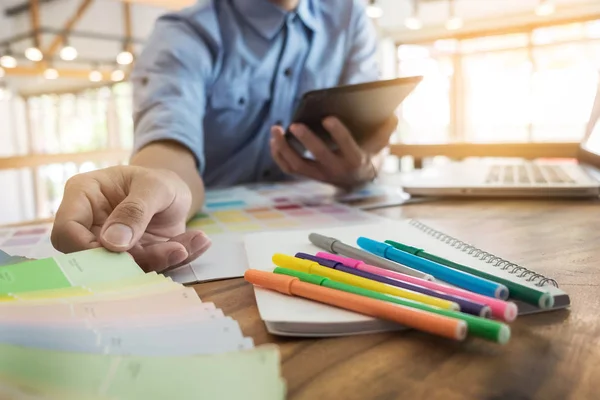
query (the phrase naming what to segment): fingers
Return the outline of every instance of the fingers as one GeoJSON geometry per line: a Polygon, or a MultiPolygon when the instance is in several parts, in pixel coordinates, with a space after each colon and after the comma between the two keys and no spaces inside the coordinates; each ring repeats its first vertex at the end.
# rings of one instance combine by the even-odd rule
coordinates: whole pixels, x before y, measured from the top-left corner
{"type": "Polygon", "coordinates": [[[157,242],[143,246],[139,244],[134,245],[129,251],[141,268],[148,272],[151,271],[161,272],[168,268],[171,265],[175,265],[184,261],[189,256],[185,248],[182,244],[177,242],[166,241],[164,242],[157,242]]]}
{"type": "Polygon", "coordinates": [[[131,248],[129,252],[135,259],[138,264],[146,271],[165,272],[177,267],[191,262],[204,253],[210,247],[211,243],[210,239],[202,232],[198,231],[188,231],[167,241],[158,241],[142,244],[138,243],[131,248]]]}
{"type": "Polygon", "coordinates": [[[337,156],[327,147],[325,143],[303,124],[293,124],[290,128],[290,132],[303,144],[306,149],[310,151],[318,162],[323,165],[330,165],[335,164],[337,160],[337,156]]]}
{"type": "Polygon", "coordinates": [[[168,261],[173,261],[166,269],[160,272],[165,272],[183,265],[190,263],[195,260],[207,251],[210,247],[212,243],[210,239],[202,232],[198,231],[189,231],[170,240],[183,244],[182,245],[186,248],[187,256],[184,260],[177,262],[170,260],[168,261]]]}
{"type": "Polygon", "coordinates": [[[99,247],[101,246],[95,235],[90,231],[94,221],[93,207],[87,195],[89,193],[99,192],[99,188],[95,187],[88,180],[86,186],[86,181],[79,176],[70,179],[65,186],[65,190],[61,204],[55,216],[51,234],[51,241],[54,248],[60,252],[67,253],[99,247]]]}
{"type": "Polygon", "coordinates": [[[272,157],[281,169],[281,170],[287,174],[292,174],[292,168],[287,162],[281,155],[278,149],[277,138],[279,136],[283,136],[284,134],[282,128],[278,126],[274,126],[271,130],[270,148],[272,157]]]}
{"type": "Polygon", "coordinates": [[[63,253],[69,253],[96,248],[101,247],[101,245],[94,234],[82,224],[74,220],[69,220],[65,221],[57,221],[53,226],[51,236],[51,241],[54,248],[63,253]]]}
{"type": "Polygon", "coordinates": [[[359,168],[362,164],[364,160],[364,154],[363,152],[353,138],[349,130],[335,117],[328,117],[323,121],[323,125],[331,135],[337,144],[344,159],[350,168],[359,168]]]}
{"type": "Polygon", "coordinates": [[[129,193],[125,199],[116,206],[104,224],[100,234],[100,243],[110,251],[128,251],[140,239],[154,215],[163,211],[173,203],[176,195],[169,186],[162,183],[158,178],[149,175],[144,177],[138,176],[130,184],[129,193]]]}
{"type": "Polygon", "coordinates": [[[320,170],[314,162],[302,158],[296,151],[291,148],[285,139],[284,134],[282,129],[278,127],[274,127],[271,132],[272,134],[272,154],[274,154],[274,158],[282,170],[287,173],[290,174],[302,175],[309,178],[323,181],[325,177],[324,173],[320,170]],[[285,166],[287,170],[284,169],[285,166]]]}

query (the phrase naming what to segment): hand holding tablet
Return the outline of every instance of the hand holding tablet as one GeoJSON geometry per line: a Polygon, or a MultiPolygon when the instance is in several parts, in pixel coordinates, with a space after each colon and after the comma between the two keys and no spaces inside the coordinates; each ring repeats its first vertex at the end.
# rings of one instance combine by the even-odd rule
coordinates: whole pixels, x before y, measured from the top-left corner
{"type": "Polygon", "coordinates": [[[373,180],[377,172],[371,159],[387,146],[390,137],[397,125],[397,119],[394,112],[399,105],[414,89],[423,78],[419,76],[324,89],[308,92],[303,97],[286,132],[280,126],[272,127],[271,153],[274,159],[283,171],[289,174],[298,175],[348,188],[373,180]]]}

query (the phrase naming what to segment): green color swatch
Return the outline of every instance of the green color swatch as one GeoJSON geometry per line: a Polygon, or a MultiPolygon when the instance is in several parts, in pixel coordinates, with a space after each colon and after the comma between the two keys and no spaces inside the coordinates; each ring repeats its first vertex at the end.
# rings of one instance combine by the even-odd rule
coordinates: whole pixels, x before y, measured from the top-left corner
{"type": "Polygon", "coordinates": [[[245,351],[208,355],[181,357],[158,357],[116,356],[55,352],[15,346],[0,345],[0,380],[17,383],[41,390],[46,387],[49,393],[62,391],[82,394],[82,398],[131,399],[167,399],[171,398],[186,399],[218,399],[277,400],[285,398],[286,387],[280,376],[280,356],[276,347],[268,345],[245,351]]]}
{"type": "Polygon", "coordinates": [[[113,253],[101,248],[67,254],[62,254],[49,258],[24,262],[0,267],[0,295],[5,294],[42,290],[56,289],[107,282],[130,278],[144,274],[143,270],[139,267],[128,253],[113,253]]]}

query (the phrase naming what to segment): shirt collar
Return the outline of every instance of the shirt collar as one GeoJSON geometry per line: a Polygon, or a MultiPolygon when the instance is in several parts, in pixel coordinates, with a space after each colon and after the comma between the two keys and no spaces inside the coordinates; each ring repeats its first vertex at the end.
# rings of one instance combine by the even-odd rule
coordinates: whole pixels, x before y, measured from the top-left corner
{"type": "Polygon", "coordinates": [[[248,23],[264,37],[270,40],[279,32],[284,25],[288,14],[295,13],[308,28],[314,31],[318,28],[314,0],[300,0],[297,9],[292,12],[287,12],[274,4],[268,0],[232,0],[234,6],[245,21],[248,23]]]}

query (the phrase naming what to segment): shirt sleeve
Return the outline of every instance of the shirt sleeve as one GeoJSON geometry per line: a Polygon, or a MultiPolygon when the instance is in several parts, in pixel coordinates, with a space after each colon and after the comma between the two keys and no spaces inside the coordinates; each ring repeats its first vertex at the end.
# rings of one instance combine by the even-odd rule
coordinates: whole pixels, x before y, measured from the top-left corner
{"type": "Polygon", "coordinates": [[[175,141],[188,148],[195,157],[199,171],[203,173],[205,163],[203,121],[206,104],[206,87],[212,71],[213,60],[208,47],[199,34],[184,21],[176,18],[163,17],[158,20],[154,30],[135,65],[131,78],[133,89],[134,153],[155,141],[170,140],[175,141]]]}
{"type": "Polygon", "coordinates": [[[342,74],[340,84],[344,85],[368,82],[378,80],[380,73],[378,62],[378,39],[376,30],[374,25],[366,14],[365,2],[361,0],[353,0],[352,11],[350,15],[349,28],[349,49],[342,74]]]}

